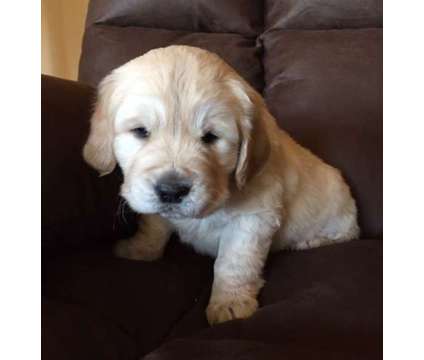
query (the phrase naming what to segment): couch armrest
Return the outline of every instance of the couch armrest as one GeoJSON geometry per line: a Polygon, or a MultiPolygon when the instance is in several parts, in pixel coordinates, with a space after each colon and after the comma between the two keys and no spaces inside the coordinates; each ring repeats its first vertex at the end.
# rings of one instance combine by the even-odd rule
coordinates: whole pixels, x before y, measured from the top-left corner
{"type": "Polygon", "coordinates": [[[101,178],[82,159],[81,151],[88,134],[90,117],[94,98],[94,89],[79,83],[46,76],[42,76],[42,207],[42,240],[43,256],[100,243],[110,243],[118,237],[124,236],[124,227],[117,215],[119,200],[118,194],[119,190],[120,174],[116,171],[111,175],[101,178]]]}

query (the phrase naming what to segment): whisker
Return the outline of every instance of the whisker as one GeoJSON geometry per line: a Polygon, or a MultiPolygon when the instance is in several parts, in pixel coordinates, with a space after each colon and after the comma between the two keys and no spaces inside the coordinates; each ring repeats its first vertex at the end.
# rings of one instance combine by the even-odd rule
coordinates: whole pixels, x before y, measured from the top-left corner
{"type": "Polygon", "coordinates": [[[127,201],[123,198],[121,197],[120,203],[120,207],[121,211],[120,216],[121,217],[125,224],[129,224],[128,223],[126,216],[125,207],[126,209],[127,201]]]}
{"type": "Polygon", "coordinates": [[[117,209],[115,213],[113,225],[113,230],[116,230],[116,226],[121,223],[121,221],[126,224],[128,224],[128,222],[126,218],[125,209],[127,202],[123,197],[119,197],[119,200],[117,209]]]}

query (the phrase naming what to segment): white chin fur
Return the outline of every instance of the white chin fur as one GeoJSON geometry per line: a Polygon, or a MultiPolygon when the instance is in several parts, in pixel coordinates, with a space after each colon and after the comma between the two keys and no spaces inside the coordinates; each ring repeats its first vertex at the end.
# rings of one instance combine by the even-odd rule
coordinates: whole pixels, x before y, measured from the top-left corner
{"type": "Polygon", "coordinates": [[[165,218],[172,219],[193,218],[197,218],[202,217],[202,211],[206,206],[199,206],[190,199],[188,199],[179,204],[163,204],[157,201],[146,200],[145,198],[138,196],[134,196],[130,194],[126,193],[121,195],[125,198],[129,205],[135,212],[143,214],[152,214],[154,213],[159,214],[165,218]]]}

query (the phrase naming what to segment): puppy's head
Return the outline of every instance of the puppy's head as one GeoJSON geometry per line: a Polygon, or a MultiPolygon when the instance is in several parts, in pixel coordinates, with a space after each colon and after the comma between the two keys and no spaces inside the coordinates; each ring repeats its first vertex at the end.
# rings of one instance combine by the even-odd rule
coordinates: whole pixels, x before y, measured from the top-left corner
{"type": "Polygon", "coordinates": [[[84,159],[102,174],[107,174],[113,170],[117,162],[122,169],[124,176],[121,194],[135,211],[142,213],[158,213],[168,218],[199,217],[205,216],[223,204],[237,186],[240,190],[265,162],[270,150],[261,114],[264,109],[261,97],[217,56],[204,50],[182,46],[173,46],[150,51],[115,70],[102,81],[99,87],[97,103],[91,121],[91,131],[84,149],[84,159]]]}

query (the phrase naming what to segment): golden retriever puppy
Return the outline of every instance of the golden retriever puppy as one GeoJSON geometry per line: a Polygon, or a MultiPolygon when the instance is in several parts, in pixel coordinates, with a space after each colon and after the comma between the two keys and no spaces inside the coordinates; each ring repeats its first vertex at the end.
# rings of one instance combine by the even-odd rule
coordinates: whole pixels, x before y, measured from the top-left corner
{"type": "Polygon", "coordinates": [[[259,94],[242,79],[233,69],[217,56],[202,49],[185,46],[172,46],[153,50],[116,69],[101,82],[98,93],[98,100],[91,121],[91,131],[83,152],[86,161],[102,174],[110,173],[118,162],[124,174],[121,194],[135,211],[143,215],[141,227],[132,239],[120,241],[116,249],[118,255],[126,258],[151,261],[160,257],[172,231],[177,231],[181,241],[192,245],[196,251],[215,257],[213,289],[206,313],[210,325],[237,318],[248,318],[258,308],[257,295],[264,283],[261,274],[270,249],[305,249],[350,240],[358,236],[357,210],[349,189],[339,172],[298,144],[286,133],[278,127],[259,94]]]}

